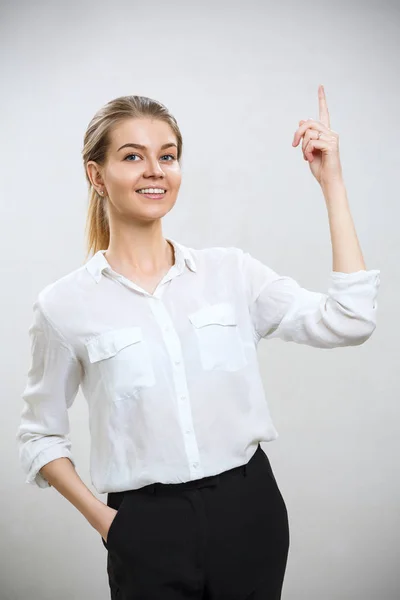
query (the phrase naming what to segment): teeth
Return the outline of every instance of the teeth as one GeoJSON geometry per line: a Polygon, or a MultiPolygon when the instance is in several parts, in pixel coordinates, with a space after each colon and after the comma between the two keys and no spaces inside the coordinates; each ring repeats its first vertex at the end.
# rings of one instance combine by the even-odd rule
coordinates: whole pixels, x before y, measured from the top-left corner
{"type": "Polygon", "coordinates": [[[137,189],[138,193],[145,193],[149,194],[164,193],[165,191],[166,190],[159,188],[148,188],[144,189],[138,190],[137,189]]]}

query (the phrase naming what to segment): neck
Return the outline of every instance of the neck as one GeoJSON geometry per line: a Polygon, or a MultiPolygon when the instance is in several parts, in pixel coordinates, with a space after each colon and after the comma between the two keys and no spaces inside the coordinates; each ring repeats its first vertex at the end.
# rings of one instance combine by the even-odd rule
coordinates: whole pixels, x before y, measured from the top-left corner
{"type": "Polygon", "coordinates": [[[136,239],[134,244],[125,245],[120,238],[117,244],[110,243],[108,248],[104,255],[113,270],[120,272],[124,271],[127,272],[136,273],[139,275],[151,276],[170,268],[174,263],[174,247],[165,239],[162,237],[151,240],[136,239]]]}

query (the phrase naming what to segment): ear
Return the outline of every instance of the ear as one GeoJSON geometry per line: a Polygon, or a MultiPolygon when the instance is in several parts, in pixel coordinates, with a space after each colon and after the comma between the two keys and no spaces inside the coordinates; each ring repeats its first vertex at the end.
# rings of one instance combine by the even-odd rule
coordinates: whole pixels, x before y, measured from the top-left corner
{"type": "Polygon", "coordinates": [[[103,186],[104,184],[100,169],[98,164],[94,161],[88,161],[87,165],[86,166],[86,170],[92,186],[96,188],[96,187],[103,186]]]}

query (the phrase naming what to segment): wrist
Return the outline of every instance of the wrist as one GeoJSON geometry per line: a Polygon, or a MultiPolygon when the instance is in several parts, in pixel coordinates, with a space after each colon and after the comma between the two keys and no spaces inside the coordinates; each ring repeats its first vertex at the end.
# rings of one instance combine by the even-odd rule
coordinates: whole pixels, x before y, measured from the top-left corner
{"type": "Polygon", "coordinates": [[[86,504],[84,511],[81,511],[89,523],[96,529],[100,526],[104,515],[104,511],[109,507],[105,503],[95,497],[86,504]]]}
{"type": "Polygon", "coordinates": [[[339,178],[328,180],[330,181],[321,182],[320,185],[325,197],[329,196],[333,193],[344,191],[346,190],[344,179],[341,177],[337,177],[339,178]]]}

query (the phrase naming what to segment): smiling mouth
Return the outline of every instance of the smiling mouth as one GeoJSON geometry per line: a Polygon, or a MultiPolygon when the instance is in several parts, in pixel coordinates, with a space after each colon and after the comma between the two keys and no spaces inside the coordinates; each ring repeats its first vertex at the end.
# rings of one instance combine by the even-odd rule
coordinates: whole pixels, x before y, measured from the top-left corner
{"type": "Polygon", "coordinates": [[[165,196],[167,192],[166,191],[162,193],[147,193],[135,191],[141,196],[142,196],[153,199],[161,199],[165,196]]]}

